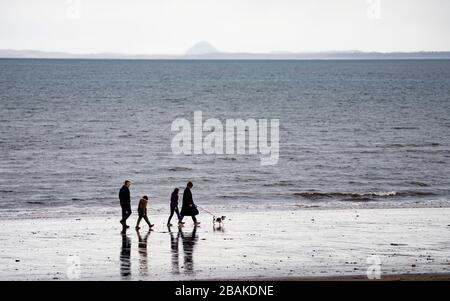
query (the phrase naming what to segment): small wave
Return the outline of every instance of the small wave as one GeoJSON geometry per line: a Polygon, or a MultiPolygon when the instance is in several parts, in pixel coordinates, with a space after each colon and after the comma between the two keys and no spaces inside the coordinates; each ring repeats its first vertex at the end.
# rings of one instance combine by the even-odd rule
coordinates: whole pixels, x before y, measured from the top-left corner
{"type": "Polygon", "coordinates": [[[298,204],[293,205],[298,208],[306,209],[309,208],[320,208],[320,206],[318,205],[312,205],[298,204]]]}
{"type": "Polygon", "coordinates": [[[241,196],[224,195],[219,195],[218,198],[223,199],[240,199],[243,197],[241,196]]]}
{"type": "Polygon", "coordinates": [[[399,126],[400,127],[392,127],[392,129],[399,130],[417,130],[420,128],[416,127],[406,127],[408,126],[403,127],[399,126]]]}
{"type": "Polygon", "coordinates": [[[28,204],[39,205],[44,205],[45,203],[41,201],[27,201],[28,204]]]}
{"type": "Polygon", "coordinates": [[[174,168],[169,168],[169,171],[191,171],[192,169],[188,167],[172,167],[174,168]]]}
{"type": "Polygon", "coordinates": [[[398,194],[394,191],[389,191],[391,192],[306,192],[294,193],[295,196],[301,196],[305,198],[313,199],[320,198],[348,198],[348,197],[352,198],[356,198],[379,197],[385,197],[394,196],[398,194]]]}
{"type": "Polygon", "coordinates": [[[338,200],[341,202],[368,202],[373,200],[373,198],[367,197],[363,197],[359,198],[345,198],[338,200]]]}
{"type": "Polygon", "coordinates": [[[383,145],[378,145],[375,147],[380,148],[398,148],[417,147],[437,147],[441,145],[440,143],[434,142],[429,142],[431,143],[417,144],[407,144],[395,143],[383,145]]]}
{"type": "Polygon", "coordinates": [[[421,191],[403,191],[399,192],[393,191],[381,191],[379,192],[306,192],[294,193],[295,196],[300,196],[304,198],[311,199],[324,199],[328,198],[335,199],[339,199],[342,201],[366,201],[374,199],[382,198],[401,197],[417,197],[432,196],[437,195],[433,192],[421,191]]]}
{"type": "Polygon", "coordinates": [[[407,183],[409,183],[409,184],[423,187],[427,187],[430,186],[426,183],[421,182],[417,181],[411,181],[407,183]]]}
{"type": "Polygon", "coordinates": [[[294,186],[295,184],[289,181],[279,181],[277,182],[265,184],[263,184],[263,186],[268,187],[281,187],[294,186]]]}
{"type": "Polygon", "coordinates": [[[223,157],[219,159],[224,160],[226,161],[228,160],[232,161],[236,161],[237,160],[236,157],[226,156],[228,157],[223,157]]]}
{"type": "Polygon", "coordinates": [[[165,97],[163,98],[162,99],[162,100],[167,101],[176,102],[180,102],[188,100],[188,98],[187,97],[175,98],[169,97],[165,97]]]}
{"type": "Polygon", "coordinates": [[[400,196],[407,196],[411,197],[416,196],[436,196],[436,193],[425,191],[404,191],[402,192],[398,192],[397,195],[400,196]]]}

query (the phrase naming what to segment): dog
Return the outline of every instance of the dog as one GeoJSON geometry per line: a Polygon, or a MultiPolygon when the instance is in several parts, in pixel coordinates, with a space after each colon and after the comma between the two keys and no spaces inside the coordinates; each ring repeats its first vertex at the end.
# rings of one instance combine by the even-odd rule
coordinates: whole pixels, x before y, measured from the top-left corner
{"type": "Polygon", "coordinates": [[[226,216],[223,216],[219,217],[213,216],[213,224],[217,223],[216,222],[220,224],[218,225],[222,225],[224,220],[226,219],[226,216]]]}

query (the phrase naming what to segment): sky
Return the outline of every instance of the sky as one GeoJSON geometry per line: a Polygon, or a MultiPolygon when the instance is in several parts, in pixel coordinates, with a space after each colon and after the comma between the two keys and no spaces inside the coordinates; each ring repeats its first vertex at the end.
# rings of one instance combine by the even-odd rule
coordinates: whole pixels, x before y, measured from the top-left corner
{"type": "Polygon", "coordinates": [[[433,51],[450,51],[450,1],[444,0],[160,0],[0,0],[0,49],[59,51],[78,54],[85,53],[170,54],[182,54],[198,41],[207,41],[223,52],[251,52],[256,53],[279,52],[304,52],[353,50],[388,52],[433,51]]]}

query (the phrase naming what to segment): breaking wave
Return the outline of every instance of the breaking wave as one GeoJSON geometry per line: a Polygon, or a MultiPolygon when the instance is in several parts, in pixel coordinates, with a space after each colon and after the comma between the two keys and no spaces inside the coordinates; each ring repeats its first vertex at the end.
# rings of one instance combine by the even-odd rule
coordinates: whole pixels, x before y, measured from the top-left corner
{"type": "Polygon", "coordinates": [[[308,199],[324,199],[328,198],[335,199],[356,200],[371,199],[382,198],[401,197],[424,196],[431,196],[436,195],[431,192],[417,191],[403,191],[399,192],[393,191],[381,191],[379,192],[304,192],[294,193],[295,196],[299,196],[308,199]]]}

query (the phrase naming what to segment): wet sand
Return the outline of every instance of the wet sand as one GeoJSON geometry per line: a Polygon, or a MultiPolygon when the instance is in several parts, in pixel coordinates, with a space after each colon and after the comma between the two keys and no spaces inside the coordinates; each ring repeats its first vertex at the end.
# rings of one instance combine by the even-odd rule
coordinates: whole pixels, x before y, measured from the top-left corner
{"type": "MultiPolygon", "coordinates": [[[[369,279],[366,275],[344,276],[340,276],[300,277],[288,277],[266,278],[250,279],[253,281],[318,281],[450,281],[450,273],[445,274],[406,274],[384,275],[379,279],[369,279]]],[[[231,279],[232,280],[246,280],[241,278],[231,279]]],[[[218,281],[222,281],[222,279],[218,279],[218,281]]]]}
{"type": "MultiPolygon", "coordinates": [[[[311,210],[223,213],[228,216],[223,227],[213,227],[211,217],[203,212],[200,216],[202,226],[195,229],[190,218],[185,218],[186,226],[180,231],[176,226],[169,229],[165,226],[167,215],[150,215],[151,222],[155,224],[154,231],[148,232],[146,224],[141,224],[142,228],[138,234],[132,227],[123,235],[118,221],[120,214],[107,216],[21,219],[0,219],[0,280],[217,280],[241,279],[248,280],[366,280],[367,269],[379,260],[382,280],[450,280],[450,208],[424,209],[415,209],[311,210]]],[[[134,225],[136,218],[134,214],[127,223],[134,225]]]]}

